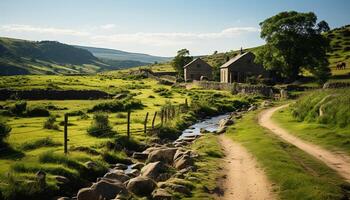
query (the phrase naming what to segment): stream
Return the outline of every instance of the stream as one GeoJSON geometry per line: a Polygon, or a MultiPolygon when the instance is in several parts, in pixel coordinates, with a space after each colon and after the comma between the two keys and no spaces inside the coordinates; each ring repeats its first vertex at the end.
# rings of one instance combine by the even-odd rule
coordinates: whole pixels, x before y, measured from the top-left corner
{"type": "Polygon", "coordinates": [[[209,132],[213,132],[218,130],[219,126],[219,122],[220,120],[228,118],[230,116],[227,112],[227,114],[220,115],[213,117],[208,118],[194,124],[188,128],[184,130],[178,139],[183,139],[181,138],[188,137],[197,135],[201,135],[201,129],[203,129],[209,132]]]}

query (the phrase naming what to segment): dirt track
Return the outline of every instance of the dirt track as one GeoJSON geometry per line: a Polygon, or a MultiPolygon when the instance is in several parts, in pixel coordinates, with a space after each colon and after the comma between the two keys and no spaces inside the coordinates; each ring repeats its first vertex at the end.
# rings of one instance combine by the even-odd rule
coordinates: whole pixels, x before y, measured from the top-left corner
{"type": "Polygon", "coordinates": [[[223,185],[224,194],[218,199],[227,200],[271,200],[276,199],[274,194],[272,192],[272,188],[270,183],[265,175],[263,170],[257,167],[257,162],[249,152],[243,147],[239,144],[235,142],[231,139],[224,135],[219,135],[219,141],[224,150],[225,156],[224,163],[224,168],[226,176],[223,185]]]}
{"type": "Polygon", "coordinates": [[[286,141],[294,145],[300,149],[322,161],[328,166],[334,170],[340,175],[347,181],[350,182],[350,157],[342,153],[336,152],[332,152],[314,144],[309,143],[302,140],[294,136],[289,133],[284,129],[280,127],[274,122],[271,119],[272,114],[276,111],[283,108],[287,107],[289,105],[282,105],[284,106],[274,107],[266,110],[260,113],[258,121],[260,125],[268,129],[281,138],[286,141]]]}

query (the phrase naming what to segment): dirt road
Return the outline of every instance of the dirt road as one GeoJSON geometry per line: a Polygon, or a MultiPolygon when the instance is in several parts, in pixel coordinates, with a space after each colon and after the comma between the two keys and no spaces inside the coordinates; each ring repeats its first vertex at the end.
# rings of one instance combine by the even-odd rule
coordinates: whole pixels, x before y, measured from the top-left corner
{"type": "Polygon", "coordinates": [[[276,199],[274,194],[272,192],[272,188],[270,183],[265,175],[263,170],[257,167],[257,162],[249,152],[243,147],[239,144],[235,142],[231,139],[224,135],[219,135],[219,141],[224,150],[225,155],[224,162],[224,168],[226,176],[223,185],[224,195],[218,198],[224,200],[271,200],[276,199]]]}
{"type": "Polygon", "coordinates": [[[286,130],[280,127],[274,122],[272,121],[271,117],[274,112],[280,109],[287,107],[289,105],[282,105],[284,106],[274,107],[266,110],[260,113],[258,121],[260,125],[270,130],[275,134],[284,140],[294,145],[300,149],[322,161],[328,166],[340,174],[346,181],[350,182],[350,157],[342,153],[336,152],[332,152],[314,144],[312,144],[292,135],[286,130]]]}

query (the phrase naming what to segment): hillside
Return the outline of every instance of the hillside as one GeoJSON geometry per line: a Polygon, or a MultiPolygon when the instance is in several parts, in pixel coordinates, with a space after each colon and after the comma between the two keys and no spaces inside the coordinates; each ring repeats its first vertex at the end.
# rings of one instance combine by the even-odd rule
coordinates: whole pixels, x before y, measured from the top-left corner
{"type": "Polygon", "coordinates": [[[54,41],[31,41],[8,38],[0,38],[0,64],[1,68],[0,73],[2,75],[27,74],[60,74],[83,73],[92,73],[107,67],[109,66],[101,62],[101,61],[88,51],[65,44],[54,41]]]}
{"type": "Polygon", "coordinates": [[[80,48],[87,50],[92,53],[95,57],[111,60],[116,60],[137,61],[145,63],[149,63],[160,62],[168,61],[172,58],[166,57],[154,56],[146,54],[138,53],[125,52],[125,51],[111,49],[81,46],[74,46],[80,48]]]}
{"type": "MultiPolygon", "coordinates": [[[[330,41],[331,48],[328,54],[329,58],[329,61],[333,70],[333,74],[338,74],[341,72],[337,71],[339,72],[334,71],[335,68],[337,63],[342,62],[348,63],[347,64],[347,68],[349,68],[350,62],[350,25],[347,25],[342,27],[334,29],[330,31],[326,34],[330,41]]],[[[350,71],[346,70],[346,71],[350,72],[350,71]]]]}

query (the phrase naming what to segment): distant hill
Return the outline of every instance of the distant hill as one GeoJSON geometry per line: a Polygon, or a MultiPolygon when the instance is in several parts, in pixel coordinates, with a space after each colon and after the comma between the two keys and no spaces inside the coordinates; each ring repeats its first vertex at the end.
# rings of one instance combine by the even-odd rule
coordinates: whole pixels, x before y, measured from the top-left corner
{"type": "Polygon", "coordinates": [[[0,75],[30,74],[53,74],[86,73],[92,73],[109,67],[109,65],[103,63],[91,53],[89,51],[65,44],[54,41],[31,41],[16,39],[0,37],[0,75]]]}
{"type": "Polygon", "coordinates": [[[164,62],[167,61],[171,60],[173,58],[167,57],[153,56],[151,55],[139,53],[134,53],[111,49],[101,48],[92,47],[80,46],[74,46],[80,48],[87,50],[92,53],[95,57],[111,60],[119,60],[138,61],[144,63],[164,62]]]}

